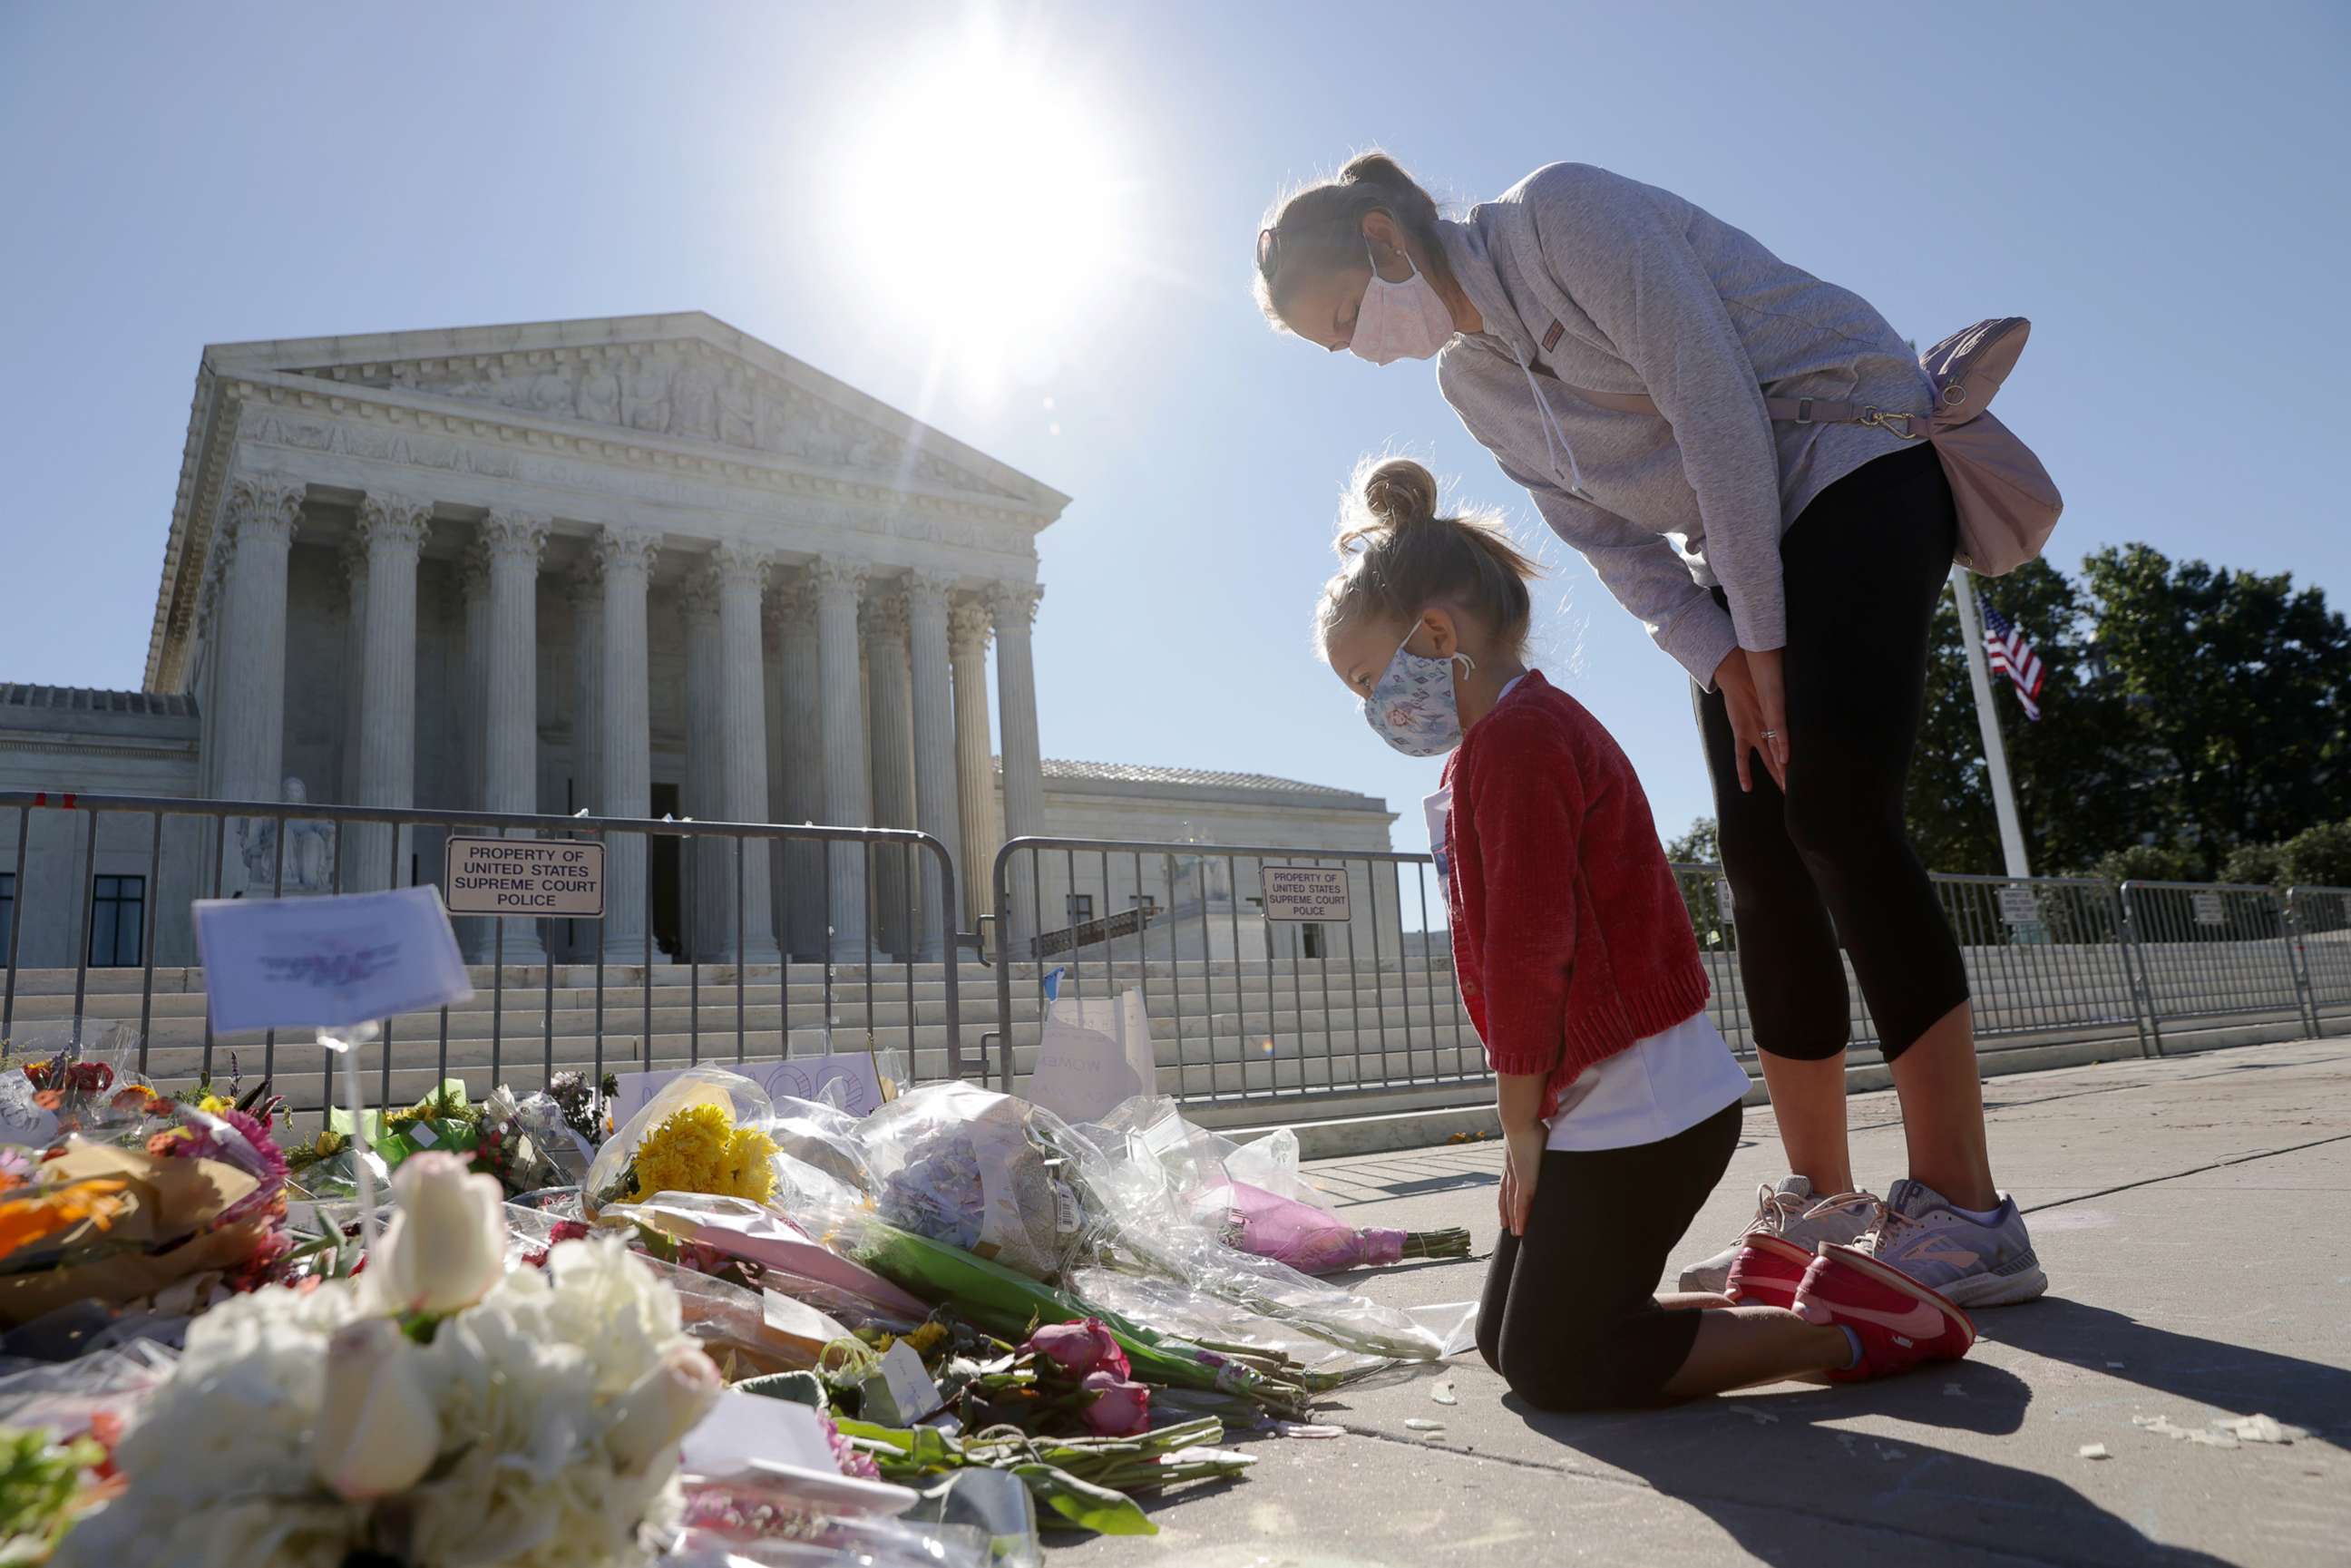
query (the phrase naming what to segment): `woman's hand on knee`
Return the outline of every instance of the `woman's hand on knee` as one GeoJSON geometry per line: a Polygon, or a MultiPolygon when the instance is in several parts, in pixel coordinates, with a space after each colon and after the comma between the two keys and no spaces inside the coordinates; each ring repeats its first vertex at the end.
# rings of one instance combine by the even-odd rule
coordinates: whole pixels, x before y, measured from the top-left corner
{"type": "Polygon", "coordinates": [[[1734,648],[1715,672],[1715,685],[1722,694],[1733,734],[1737,773],[1742,791],[1752,791],[1750,756],[1761,755],[1771,779],[1783,789],[1790,752],[1787,737],[1784,685],[1781,650],[1755,651],[1734,648]]]}

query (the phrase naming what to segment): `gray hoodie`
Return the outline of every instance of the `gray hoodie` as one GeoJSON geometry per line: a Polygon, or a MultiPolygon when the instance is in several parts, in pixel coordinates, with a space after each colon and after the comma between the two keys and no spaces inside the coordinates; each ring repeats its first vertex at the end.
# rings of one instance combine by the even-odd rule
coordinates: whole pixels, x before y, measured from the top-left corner
{"type": "Polygon", "coordinates": [[[1931,406],[1931,387],[1902,338],[1865,299],[1782,262],[1753,238],[1672,193],[1586,165],[1559,163],[1537,171],[1502,196],[1441,227],[1450,268],[1483,319],[1483,331],[1456,336],[1437,358],[1439,386],[1468,430],[1533,497],[1550,527],[1585,557],[1605,587],[1703,686],[1734,645],[1769,651],[1785,643],[1780,539],[1811,499],[1849,471],[1907,444],[1877,427],[1770,422],[1762,396],[1813,397],[1919,413],[1931,406]],[[1576,396],[1567,386],[1648,394],[1663,417],[1604,410],[1576,396]],[[1719,584],[1730,604],[1727,617],[1708,591],[1719,584]]]}

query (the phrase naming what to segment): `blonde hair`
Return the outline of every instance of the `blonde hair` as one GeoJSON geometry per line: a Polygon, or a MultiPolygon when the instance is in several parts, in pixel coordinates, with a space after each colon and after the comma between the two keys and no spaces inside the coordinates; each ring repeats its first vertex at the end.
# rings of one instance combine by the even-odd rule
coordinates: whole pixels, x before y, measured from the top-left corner
{"type": "Polygon", "coordinates": [[[1427,468],[1409,458],[1367,459],[1356,469],[1334,547],[1343,564],[1324,586],[1314,620],[1318,650],[1325,653],[1341,631],[1367,618],[1403,624],[1414,622],[1432,604],[1458,610],[1491,633],[1503,652],[1516,654],[1525,644],[1531,620],[1529,582],[1540,575],[1541,568],[1513,543],[1499,518],[1487,515],[1439,516],[1439,485],[1427,468]]]}
{"type": "Polygon", "coordinates": [[[1298,189],[1278,199],[1266,216],[1259,237],[1255,296],[1262,312],[1278,327],[1283,324],[1277,301],[1299,279],[1367,263],[1362,221],[1372,211],[1385,211],[1416,242],[1433,271],[1449,280],[1435,199],[1388,154],[1374,149],[1351,159],[1333,178],[1298,189]]]}

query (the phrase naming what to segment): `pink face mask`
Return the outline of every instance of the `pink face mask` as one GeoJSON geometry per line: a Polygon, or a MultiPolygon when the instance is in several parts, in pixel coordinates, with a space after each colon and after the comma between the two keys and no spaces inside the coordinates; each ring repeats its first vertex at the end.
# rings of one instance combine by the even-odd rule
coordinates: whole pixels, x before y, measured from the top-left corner
{"type": "Polygon", "coordinates": [[[1426,277],[1416,269],[1412,277],[1399,283],[1382,279],[1374,264],[1363,298],[1349,350],[1372,363],[1384,365],[1400,359],[1426,359],[1434,357],[1456,333],[1449,309],[1426,277]]]}

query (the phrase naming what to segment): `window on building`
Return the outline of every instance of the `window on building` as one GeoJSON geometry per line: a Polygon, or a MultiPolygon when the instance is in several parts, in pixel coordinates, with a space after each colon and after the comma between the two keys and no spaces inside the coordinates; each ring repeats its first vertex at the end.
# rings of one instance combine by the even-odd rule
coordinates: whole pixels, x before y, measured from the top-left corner
{"type": "Polygon", "coordinates": [[[14,873],[0,873],[0,966],[6,962],[11,938],[16,903],[16,878],[14,873]]]}
{"type": "Polygon", "coordinates": [[[1301,925],[1301,941],[1302,956],[1320,959],[1327,956],[1324,926],[1319,923],[1305,923],[1301,925]]]}
{"type": "Polygon", "coordinates": [[[1094,900],[1092,894],[1070,894],[1068,898],[1068,917],[1071,925],[1075,925],[1090,922],[1093,917],[1094,900]]]}
{"type": "Polygon", "coordinates": [[[99,875],[94,882],[89,963],[93,967],[136,967],[141,963],[141,941],[144,923],[145,877],[99,875]]]}

